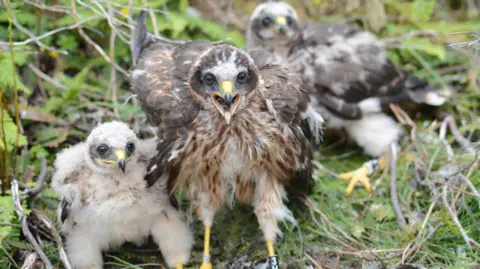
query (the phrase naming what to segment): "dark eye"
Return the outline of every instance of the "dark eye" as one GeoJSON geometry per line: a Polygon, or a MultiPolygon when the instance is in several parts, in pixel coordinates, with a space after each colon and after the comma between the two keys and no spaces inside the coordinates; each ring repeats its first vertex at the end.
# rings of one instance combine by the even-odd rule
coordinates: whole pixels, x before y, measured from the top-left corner
{"type": "Polygon", "coordinates": [[[205,84],[210,86],[211,85],[216,81],[216,79],[214,75],[210,73],[208,73],[204,75],[203,80],[203,81],[205,84]]]}
{"type": "Polygon", "coordinates": [[[98,146],[96,150],[97,150],[97,152],[101,155],[105,155],[109,149],[110,148],[106,145],[104,144],[102,144],[98,146]]]}
{"type": "Polygon", "coordinates": [[[287,16],[286,19],[287,25],[290,26],[292,25],[293,21],[292,17],[291,16],[287,16]]]}
{"type": "Polygon", "coordinates": [[[135,150],[135,146],[134,143],[130,142],[128,143],[127,143],[126,147],[126,151],[127,155],[130,155],[128,156],[132,155],[135,150]]]}
{"type": "Polygon", "coordinates": [[[237,76],[237,82],[241,84],[245,83],[247,77],[247,73],[245,72],[240,72],[237,76]]]}
{"type": "Polygon", "coordinates": [[[273,24],[273,20],[269,17],[264,17],[266,18],[263,18],[262,22],[263,26],[268,27],[269,27],[273,24]]]}

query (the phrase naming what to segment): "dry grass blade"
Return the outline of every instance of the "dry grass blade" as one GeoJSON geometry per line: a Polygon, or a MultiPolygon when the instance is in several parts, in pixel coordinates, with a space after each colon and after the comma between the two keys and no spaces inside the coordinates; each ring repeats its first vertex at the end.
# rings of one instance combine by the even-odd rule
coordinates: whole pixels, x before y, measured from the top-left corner
{"type": "Polygon", "coordinates": [[[406,221],[403,215],[399,202],[397,188],[397,163],[398,157],[397,148],[396,144],[392,144],[390,148],[390,153],[391,158],[390,162],[391,168],[390,194],[392,205],[397,221],[398,225],[404,230],[407,226],[406,221]]]}
{"type": "MultiPolygon", "coordinates": [[[[303,201],[304,203],[311,211],[316,213],[320,215],[328,225],[336,230],[343,236],[352,242],[360,246],[360,242],[359,242],[350,236],[342,229],[333,223],[321,210],[314,206],[310,199],[307,198],[307,199],[303,201]]],[[[344,245],[350,249],[355,249],[347,244],[342,241],[342,245],[344,245]]],[[[315,219],[312,214],[312,217],[315,221],[315,219]]]]}
{"type": "Polygon", "coordinates": [[[468,247],[471,248],[472,243],[475,247],[480,248],[480,244],[476,241],[470,237],[468,235],[461,224],[454,209],[451,207],[448,201],[448,184],[445,184],[442,188],[442,195],[441,193],[443,205],[446,208],[449,215],[452,219],[457,227],[458,227],[463,238],[468,247]]]}
{"type": "Polygon", "coordinates": [[[420,248],[422,243],[429,239],[440,226],[437,226],[427,237],[423,238],[423,235],[426,228],[426,226],[435,206],[438,198],[438,196],[435,196],[431,204],[425,217],[420,230],[417,235],[415,240],[411,243],[409,245],[403,252],[402,254],[402,258],[401,263],[405,263],[406,259],[414,252],[420,248]]]}

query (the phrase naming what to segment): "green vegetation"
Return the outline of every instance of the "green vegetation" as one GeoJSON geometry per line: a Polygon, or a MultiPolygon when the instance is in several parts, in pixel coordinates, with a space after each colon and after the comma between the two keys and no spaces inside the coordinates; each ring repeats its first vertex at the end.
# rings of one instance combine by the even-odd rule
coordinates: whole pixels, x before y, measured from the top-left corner
{"type": "MultiPolygon", "coordinates": [[[[27,186],[33,186],[42,169],[42,158],[47,160],[47,181],[42,192],[35,197],[21,200],[24,210],[39,209],[53,220],[58,201],[47,185],[52,172],[51,165],[58,150],[82,140],[96,123],[118,118],[130,124],[139,133],[147,130],[143,113],[128,89],[128,70],[131,64],[129,42],[133,20],[147,1],[64,1],[23,1],[9,2],[9,8],[0,9],[0,174],[2,189],[0,200],[0,268],[20,268],[23,261],[19,260],[23,253],[33,251],[32,245],[21,236],[21,227],[13,206],[10,188],[12,180],[16,179],[27,186]]],[[[279,240],[277,250],[283,264],[289,268],[303,268],[304,264],[316,264],[318,268],[387,268],[400,262],[421,264],[427,268],[472,268],[480,262],[480,247],[474,243],[467,245],[459,227],[472,239],[480,241],[480,198],[467,183],[466,179],[479,189],[478,157],[466,154],[464,149],[448,131],[446,136],[441,136],[442,122],[434,121],[430,111],[410,116],[412,121],[403,120],[407,136],[401,143],[402,153],[398,156],[397,175],[398,200],[407,223],[407,228],[400,229],[390,198],[390,174],[389,170],[374,176],[375,192],[370,195],[358,187],[350,198],[344,198],[346,183],[336,179],[331,172],[338,173],[357,167],[369,159],[358,148],[339,138],[326,137],[316,160],[324,167],[317,170],[315,190],[306,203],[292,202],[290,206],[298,220],[298,226],[282,225],[284,236],[279,240]],[[454,165],[456,174],[444,172],[448,165],[454,165]]],[[[375,32],[387,42],[389,56],[395,63],[436,85],[451,89],[454,94],[450,102],[440,109],[453,116],[461,134],[478,146],[480,103],[480,7],[472,8],[473,1],[397,0],[303,0],[290,1],[302,17],[320,21],[342,21],[348,18],[375,32]]],[[[244,46],[243,33],[248,15],[259,1],[234,1],[230,11],[228,1],[149,0],[147,5],[155,11],[156,25],[149,18],[148,25],[151,30],[174,39],[198,39],[221,40],[240,47],[244,46]],[[203,19],[189,15],[191,6],[199,11],[203,19]],[[223,23],[228,17],[230,22],[225,29],[223,23]]],[[[265,260],[266,249],[252,209],[248,206],[236,205],[234,209],[222,211],[217,217],[212,232],[212,255],[217,268],[245,268],[265,260]]],[[[122,251],[107,254],[108,265],[120,268],[159,268],[142,265],[164,263],[153,246],[140,249],[126,246],[122,251]]],[[[203,227],[191,216],[192,226],[196,232],[196,246],[188,269],[200,264],[201,258],[203,227]]],[[[44,251],[55,267],[62,268],[55,241],[42,239],[44,251]]],[[[184,209],[188,209],[187,201],[181,201],[184,209]]]]}

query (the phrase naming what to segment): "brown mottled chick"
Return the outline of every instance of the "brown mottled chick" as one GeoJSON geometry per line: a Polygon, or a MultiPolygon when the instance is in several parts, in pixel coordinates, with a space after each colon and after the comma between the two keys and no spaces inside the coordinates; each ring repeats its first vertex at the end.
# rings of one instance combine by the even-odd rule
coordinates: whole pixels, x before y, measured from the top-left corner
{"type": "Polygon", "coordinates": [[[286,67],[268,63],[268,52],[255,51],[250,54],[229,45],[216,45],[208,41],[191,41],[177,46],[147,34],[144,12],[138,20],[133,47],[135,65],[131,71],[131,82],[132,88],[150,122],[157,127],[160,142],[157,148],[158,152],[149,172],[148,179],[168,180],[172,193],[177,186],[184,185],[187,197],[191,200],[194,210],[205,226],[205,247],[202,268],[211,268],[209,249],[209,236],[215,213],[225,204],[232,204],[234,199],[253,205],[261,229],[267,242],[270,257],[276,261],[273,245],[277,235],[281,234],[277,221],[294,221],[291,211],[282,203],[287,197],[286,187],[296,185],[305,195],[312,186],[312,143],[319,140],[319,129],[323,122],[321,116],[310,108],[309,94],[301,88],[299,78],[286,67]]]}

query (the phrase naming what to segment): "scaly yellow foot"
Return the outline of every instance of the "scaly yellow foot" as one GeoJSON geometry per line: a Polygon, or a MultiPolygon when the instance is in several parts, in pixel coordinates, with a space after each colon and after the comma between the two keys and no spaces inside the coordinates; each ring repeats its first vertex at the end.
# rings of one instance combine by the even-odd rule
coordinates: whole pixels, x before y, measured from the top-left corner
{"type": "Polygon", "coordinates": [[[212,269],[211,257],[209,252],[210,244],[210,233],[211,227],[209,226],[205,226],[204,239],[204,248],[203,261],[200,267],[200,269],[212,269]]]}
{"type": "Polygon", "coordinates": [[[181,264],[176,264],[176,269],[183,269],[183,265],[181,264]]]}
{"type": "Polygon", "coordinates": [[[200,269],[212,269],[212,263],[210,262],[202,262],[201,267],[200,265],[200,269]]]}
{"type": "MultiPolygon", "coordinates": [[[[367,192],[371,192],[370,180],[368,176],[376,170],[379,165],[379,161],[377,160],[372,160],[367,162],[361,167],[356,170],[349,172],[339,174],[339,178],[346,181],[350,181],[346,190],[345,196],[348,197],[353,191],[355,186],[358,182],[362,183],[365,188],[367,192]]],[[[385,164],[383,158],[380,159],[380,164],[385,164]]]]}

